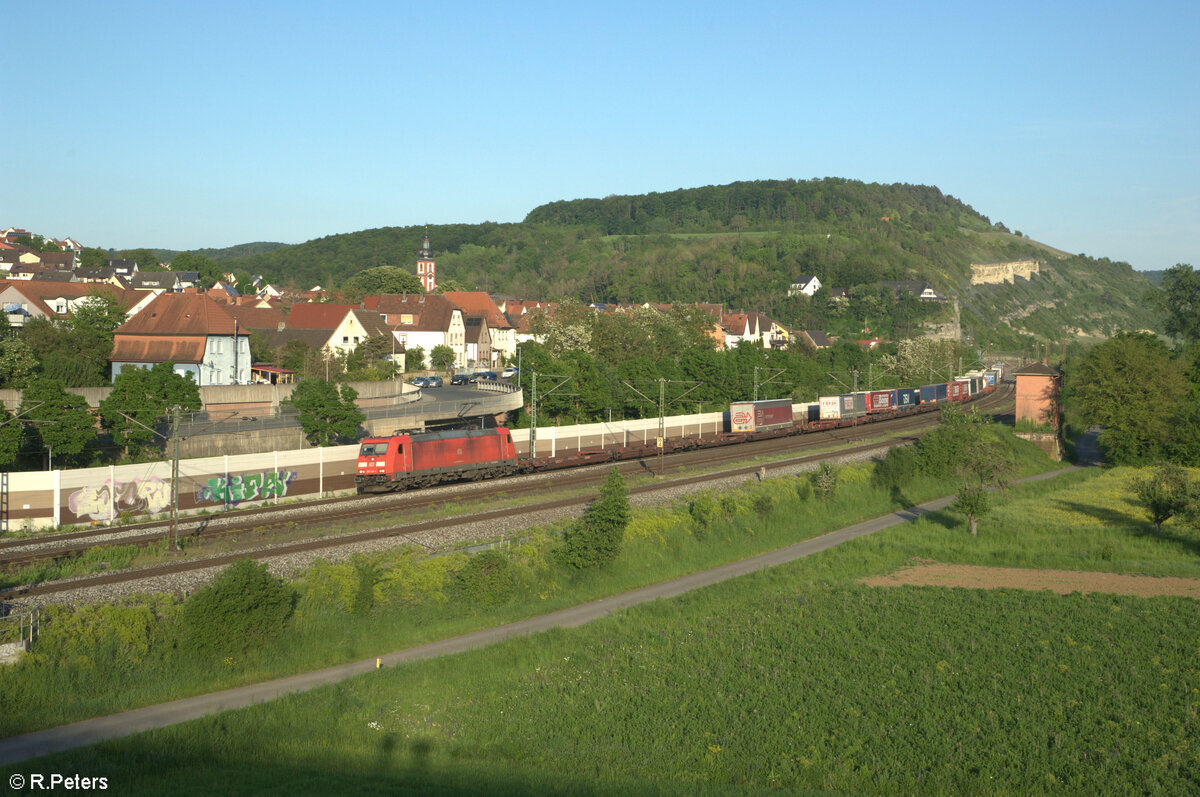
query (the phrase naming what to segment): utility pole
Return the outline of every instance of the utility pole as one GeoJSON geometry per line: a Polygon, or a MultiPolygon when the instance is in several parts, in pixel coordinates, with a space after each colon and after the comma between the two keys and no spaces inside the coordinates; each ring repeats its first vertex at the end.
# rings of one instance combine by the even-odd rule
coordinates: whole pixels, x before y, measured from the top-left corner
{"type": "MultiPolygon", "coordinates": [[[[658,475],[663,475],[663,458],[665,442],[665,422],[666,386],[668,382],[679,381],[660,378],[656,380],[649,380],[657,383],[659,388],[659,394],[657,402],[650,398],[628,381],[623,381],[624,385],[644,401],[652,405],[657,403],[659,415],[658,433],[657,442],[659,466],[658,475]]],[[[672,399],[672,402],[680,401],[687,395],[701,386],[703,382],[681,382],[681,384],[691,384],[692,386],[676,397],[672,399]]]]}
{"type": "MultiPolygon", "coordinates": [[[[539,374],[535,370],[532,374],[531,422],[530,433],[529,459],[536,458],[537,434],[537,408],[539,398],[537,384],[539,374]]],[[[546,377],[563,380],[551,388],[543,392],[541,398],[556,391],[568,382],[572,378],[569,376],[541,374],[542,378],[546,377]]]]}
{"type": "Polygon", "coordinates": [[[663,473],[663,460],[665,441],[665,388],[666,380],[660,377],[659,382],[659,427],[657,439],[658,457],[658,469],[660,477],[663,473]]]}
{"type": "Polygon", "coordinates": [[[179,501],[180,441],[179,437],[180,407],[175,405],[172,409],[171,431],[172,453],[172,504],[169,537],[169,550],[178,551],[177,525],[179,501]]]}

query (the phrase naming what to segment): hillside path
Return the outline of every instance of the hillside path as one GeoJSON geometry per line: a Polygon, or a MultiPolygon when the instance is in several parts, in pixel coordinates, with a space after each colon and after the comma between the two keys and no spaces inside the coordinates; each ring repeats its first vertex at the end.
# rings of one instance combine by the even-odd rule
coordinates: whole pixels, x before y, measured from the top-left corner
{"type": "MultiPolygon", "coordinates": [[[[947,496],[779,549],[697,573],[502,626],[486,629],[382,655],[382,665],[388,666],[481,648],[507,639],[556,628],[572,628],[640,603],[677,596],[690,591],[801,558],[948,507],[954,496],[947,496]]],[[[150,706],[0,740],[0,766],[177,724],[223,711],[240,708],[349,679],[376,669],[375,657],[284,678],[150,706]]],[[[1048,479],[1076,469],[1068,468],[1019,479],[1015,484],[1048,479]]]]}

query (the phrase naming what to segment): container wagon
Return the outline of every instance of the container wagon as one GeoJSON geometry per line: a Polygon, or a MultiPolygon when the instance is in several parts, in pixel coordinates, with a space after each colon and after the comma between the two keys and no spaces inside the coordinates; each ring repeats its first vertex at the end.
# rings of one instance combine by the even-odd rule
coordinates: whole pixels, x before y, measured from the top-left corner
{"type": "Polygon", "coordinates": [[[947,384],[948,392],[948,397],[950,401],[964,401],[968,399],[970,395],[969,387],[970,383],[966,380],[955,380],[947,384]]]}
{"type": "Polygon", "coordinates": [[[791,399],[779,399],[730,403],[728,432],[747,432],[751,433],[794,428],[793,409],[791,399]]]}

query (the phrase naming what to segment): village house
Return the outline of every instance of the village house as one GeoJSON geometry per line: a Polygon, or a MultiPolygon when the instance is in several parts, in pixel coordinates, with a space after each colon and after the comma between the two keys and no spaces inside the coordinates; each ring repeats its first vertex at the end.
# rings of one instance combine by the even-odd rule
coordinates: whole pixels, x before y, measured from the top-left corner
{"type": "Polygon", "coordinates": [[[445,297],[437,294],[384,294],[378,297],[370,297],[373,301],[365,306],[369,309],[376,309],[395,336],[398,345],[410,351],[415,347],[421,347],[427,356],[435,345],[448,345],[455,353],[454,365],[464,369],[467,364],[466,331],[462,310],[445,297]]]}
{"type": "Polygon", "coordinates": [[[809,274],[799,276],[793,280],[788,290],[788,296],[805,295],[811,297],[821,288],[821,283],[818,276],[809,274]]]}
{"type": "Polygon", "coordinates": [[[233,316],[205,294],[163,293],[129,321],[115,331],[113,352],[110,358],[113,379],[128,367],[146,368],[162,362],[173,362],[175,373],[191,376],[199,386],[242,384],[250,383],[251,360],[248,330],[236,329],[233,316]]]}
{"type": "Polygon", "coordinates": [[[287,318],[287,328],[294,330],[320,330],[327,333],[324,343],[318,348],[336,355],[345,355],[351,353],[361,343],[374,336],[392,334],[379,313],[366,310],[354,305],[316,304],[295,304],[290,308],[287,318]]]}
{"type": "Polygon", "coordinates": [[[491,369],[493,362],[493,352],[491,345],[490,333],[486,318],[479,316],[464,317],[464,328],[466,344],[466,363],[467,367],[491,369]]]}
{"type": "Polygon", "coordinates": [[[486,292],[447,292],[443,295],[463,311],[464,318],[481,317],[485,319],[490,340],[491,356],[488,362],[481,363],[490,367],[496,365],[500,357],[511,358],[516,357],[516,329],[505,316],[495,301],[486,292]]]}
{"type": "Polygon", "coordinates": [[[126,312],[127,318],[131,318],[147,306],[156,297],[154,292],[128,290],[105,284],[70,283],[31,280],[27,281],[0,281],[0,305],[4,308],[9,327],[23,327],[31,318],[44,318],[48,320],[64,319],[81,304],[91,301],[91,296],[99,294],[112,299],[126,312]]]}

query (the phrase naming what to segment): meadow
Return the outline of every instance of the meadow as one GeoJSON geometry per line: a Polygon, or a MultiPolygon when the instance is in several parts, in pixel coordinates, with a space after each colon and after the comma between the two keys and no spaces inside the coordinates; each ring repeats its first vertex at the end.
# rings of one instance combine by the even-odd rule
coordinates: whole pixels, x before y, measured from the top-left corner
{"type": "MultiPolygon", "coordinates": [[[[343,684],[36,762],[39,770],[104,775],[123,793],[289,792],[594,793],[759,793],[766,789],[799,792],[950,793],[1192,793],[1200,774],[1200,632],[1192,599],[922,587],[872,588],[859,579],[921,560],[1200,577],[1200,532],[1169,521],[1159,539],[1128,496],[1129,470],[1071,472],[1047,481],[1012,488],[971,539],[959,516],[943,511],[777,568],[628,610],[583,627],[510,641],[484,650],[381,670],[343,684]]],[[[695,551],[760,537],[754,530],[803,525],[820,500],[772,498],[769,508],[754,484],[731,510],[709,518],[702,501],[640,517],[620,560],[625,576],[672,561],[694,561],[695,551]],[[695,534],[698,516],[708,524],[701,540],[695,534]]],[[[837,491],[861,501],[872,485],[852,479],[837,491]]]]}

